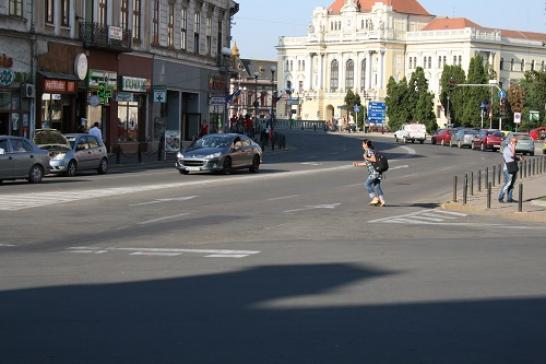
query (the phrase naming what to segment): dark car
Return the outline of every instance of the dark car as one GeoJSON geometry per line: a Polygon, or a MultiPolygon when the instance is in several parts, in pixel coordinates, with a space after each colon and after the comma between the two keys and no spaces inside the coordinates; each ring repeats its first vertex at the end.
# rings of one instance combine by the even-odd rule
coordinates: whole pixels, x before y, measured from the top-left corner
{"type": "Polygon", "coordinates": [[[472,149],[479,149],[482,151],[486,151],[490,150],[493,151],[496,149],[500,149],[501,144],[504,138],[502,132],[497,130],[490,130],[482,129],[479,133],[473,140],[472,149]]]}
{"type": "Polygon", "coordinates": [[[49,157],[48,152],[39,148],[29,140],[25,138],[10,136],[0,136],[0,182],[4,180],[26,179],[31,183],[39,183],[45,174],[49,172],[49,157]]]}
{"type": "Polygon", "coordinates": [[[432,144],[439,144],[443,146],[445,145],[449,145],[450,142],[452,137],[452,129],[439,129],[432,135],[431,140],[432,144]]]}
{"type": "Polygon", "coordinates": [[[186,149],[178,153],[177,158],[176,167],[181,174],[188,174],[194,172],[222,172],[229,175],[234,169],[241,169],[248,168],[251,173],[258,173],[262,159],[262,150],[260,146],[251,139],[245,135],[233,133],[228,134],[209,134],[195,141],[186,149]]]}

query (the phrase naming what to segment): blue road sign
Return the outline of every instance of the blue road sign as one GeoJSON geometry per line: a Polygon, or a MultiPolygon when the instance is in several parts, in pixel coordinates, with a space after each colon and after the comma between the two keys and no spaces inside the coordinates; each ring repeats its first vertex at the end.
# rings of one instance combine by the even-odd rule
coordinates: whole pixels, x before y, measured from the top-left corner
{"type": "Polygon", "coordinates": [[[506,91],[502,90],[500,90],[498,94],[499,98],[506,98],[507,94],[506,95],[506,91]]]}
{"type": "Polygon", "coordinates": [[[385,103],[381,102],[369,102],[368,107],[368,119],[371,124],[383,124],[385,120],[386,107],[385,103]]]}

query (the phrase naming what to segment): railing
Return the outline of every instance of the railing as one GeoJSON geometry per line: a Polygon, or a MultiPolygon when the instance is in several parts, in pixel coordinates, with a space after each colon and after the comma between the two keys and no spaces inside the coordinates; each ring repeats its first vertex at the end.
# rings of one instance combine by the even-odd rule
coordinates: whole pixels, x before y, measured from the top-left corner
{"type": "Polygon", "coordinates": [[[110,26],[105,26],[98,23],[86,22],[80,22],[80,38],[82,41],[85,48],[103,48],[122,52],[131,50],[131,41],[132,35],[130,30],[126,30],[110,26]],[[121,33],[119,37],[117,37],[122,39],[117,39],[112,35],[121,33]]]}

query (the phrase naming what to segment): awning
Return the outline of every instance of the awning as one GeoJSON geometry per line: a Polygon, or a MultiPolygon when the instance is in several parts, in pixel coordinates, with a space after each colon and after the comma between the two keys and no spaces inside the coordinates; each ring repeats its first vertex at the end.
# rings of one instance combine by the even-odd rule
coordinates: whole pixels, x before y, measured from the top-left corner
{"type": "Polygon", "coordinates": [[[76,75],[64,73],[54,72],[43,71],[39,71],[38,74],[39,74],[45,78],[50,79],[64,80],[73,81],[80,81],[76,75]]]}

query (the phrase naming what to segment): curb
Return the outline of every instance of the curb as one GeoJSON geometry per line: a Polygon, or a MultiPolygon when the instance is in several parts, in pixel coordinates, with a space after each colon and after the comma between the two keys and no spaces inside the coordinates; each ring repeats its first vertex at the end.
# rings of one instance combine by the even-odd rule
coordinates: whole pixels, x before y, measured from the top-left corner
{"type": "Polygon", "coordinates": [[[524,212],[520,213],[516,211],[505,212],[493,209],[489,210],[482,208],[467,205],[463,205],[450,201],[442,204],[441,207],[442,209],[485,216],[500,217],[508,219],[520,221],[525,222],[529,222],[546,223],[546,214],[539,214],[531,212],[524,212]]]}

